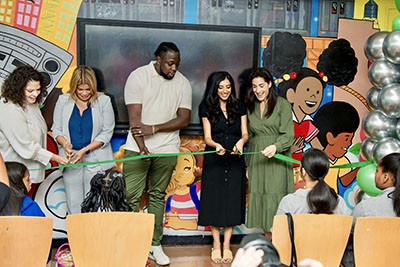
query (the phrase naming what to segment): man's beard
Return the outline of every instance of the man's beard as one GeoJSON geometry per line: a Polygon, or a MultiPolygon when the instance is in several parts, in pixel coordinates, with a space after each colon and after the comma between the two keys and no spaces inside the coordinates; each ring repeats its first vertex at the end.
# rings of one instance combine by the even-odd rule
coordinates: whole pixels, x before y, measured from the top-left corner
{"type": "Polygon", "coordinates": [[[169,80],[171,80],[175,77],[173,76],[171,77],[169,76],[160,69],[160,74],[164,79],[169,80]]]}

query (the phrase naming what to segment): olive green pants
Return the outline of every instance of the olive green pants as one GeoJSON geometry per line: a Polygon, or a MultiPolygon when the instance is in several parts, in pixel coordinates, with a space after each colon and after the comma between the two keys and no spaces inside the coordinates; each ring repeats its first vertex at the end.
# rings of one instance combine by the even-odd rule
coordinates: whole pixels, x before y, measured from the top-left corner
{"type": "MultiPolygon", "coordinates": [[[[125,176],[127,197],[127,201],[134,211],[139,211],[139,208],[141,197],[146,185],[146,178],[149,177],[148,191],[149,201],[147,204],[148,212],[155,215],[155,221],[152,245],[156,246],[160,244],[163,234],[163,221],[165,202],[166,189],[170,181],[172,173],[177,162],[177,157],[160,157],[156,158],[152,158],[149,160],[136,160],[123,162],[123,171],[125,176]]],[[[127,150],[125,150],[125,157],[131,157],[136,156],[140,153],[127,150]]]]}

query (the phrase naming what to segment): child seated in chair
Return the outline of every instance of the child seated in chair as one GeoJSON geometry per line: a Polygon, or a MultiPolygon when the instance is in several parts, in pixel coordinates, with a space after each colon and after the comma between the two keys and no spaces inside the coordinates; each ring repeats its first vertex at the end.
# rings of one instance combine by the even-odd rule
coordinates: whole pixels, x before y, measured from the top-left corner
{"type": "Polygon", "coordinates": [[[0,211],[0,215],[5,216],[30,216],[45,217],[45,215],[37,203],[28,196],[27,195],[31,187],[30,175],[29,171],[25,165],[21,163],[17,162],[5,162],[5,164],[9,180],[10,186],[10,197],[5,207],[0,211]]]}
{"type": "Polygon", "coordinates": [[[92,212],[100,212],[123,211],[132,211],[132,210],[126,201],[126,193],[125,180],[124,175],[120,172],[112,169],[105,172],[99,172],[92,178],[91,183],[91,188],[83,202],[81,206],[81,213],[92,212]]]}

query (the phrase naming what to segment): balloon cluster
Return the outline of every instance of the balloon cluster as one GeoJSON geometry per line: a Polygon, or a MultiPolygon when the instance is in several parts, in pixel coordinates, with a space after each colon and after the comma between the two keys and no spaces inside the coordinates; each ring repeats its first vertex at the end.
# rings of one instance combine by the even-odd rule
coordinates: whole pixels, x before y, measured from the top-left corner
{"type": "Polygon", "coordinates": [[[361,147],[361,156],[366,160],[374,160],[377,162],[383,157],[394,152],[400,152],[400,54],[400,30],[389,32],[378,32],[369,37],[365,44],[364,49],[366,55],[368,59],[372,63],[369,68],[368,77],[370,81],[374,86],[368,91],[367,98],[367,102],[373,110],[364,117],[362,125],[364,132],[368,138],[363,141],[361,147]]]}
{"type": "MultiPolygon", "coordinates": [[[[369,37],[365,44],[364,49],[365,55],[371,63],[368,74],[368,77],[373,86],[367,93],[367,101],[372,110],[363,118],[362,127],[367,138],[362,141],[360,155],[365,160],[377,162],[386,155],[396,152],[400,152],[400,29],[390,32],[378,32],[369,37]]],[[[361,189],[369,195],[373,196],[379,194],[380,190],[376,188],[374,176],[376,165],[372,164],[361,168],[357,176],[357,181],[361,189]]]]}

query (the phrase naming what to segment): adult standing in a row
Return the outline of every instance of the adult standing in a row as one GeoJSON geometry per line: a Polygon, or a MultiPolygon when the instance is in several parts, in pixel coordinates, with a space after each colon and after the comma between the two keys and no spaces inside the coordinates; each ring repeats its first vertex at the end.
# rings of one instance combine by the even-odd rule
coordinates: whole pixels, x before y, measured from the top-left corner
{"type": "Polygon", "coordinates": [[[217,153],[204,155],[199,216],[198,224],[205,226],[211,225],[213,240],[213,246],[211,256],[212,261],[216,263],[231,263],[233,256],[230,247],[230,242],[234,226],[239,225],[245,222],[245,162],[241,155],[244,145],[248,139],[246,106],[237,100],[233,77],[227,72],[221,71],[212,73],[207,84],[206,93],[199,107],[199,115],[202,121],[207,152],[217,150],[217,153]],[[220,240],[220,228],[224,229],[224,242],[222,248],[220,240]]]}
{"type": "Polygon", "coordinates": [[[277,153],[290,157],[290,148],[293,142],[294,136],[294,128],[292,118],[292,110],[288,101],[277,95],[272,75],[264,68],[255,68],[249,78],[250,85],[247,96],[249,138],[248,147],[248,151],[261,151],[262,155],[259,154],[249,155],[247,159],[249,184],[248,227],[255,228],[261,228],[268,236],[280,200],[286,195],[294,191],[294,185],[292,164],[273,157],[277,153]]]}
{"type": "Polygon", "coordinates": [[[44,169],[51,159],[61,164],[68,164],[68,158],[54,154],[46,149],[47,133],[48,129],[40,110],[39,105],[46,94],[46,87],[44,77],[36,70],[32,66],[25,65],[17,68],[6,78],[2,86],[0,102],[0,151],[5,161],[14,161],[22,163],[28,167],[31,171],[31,181],[34,183],[42,182],[44,178],[44,169]]]}
{"type": "MultiPolygon", "coordinates": [[[[53,123],[53,136],[61,147],[60,151],[60,155],[69,157],[71,163],[104,161],[114,159],[110,143],[114,128],[115,122],[112,105],[109,97],[97,91],[97,83],[94,71],[89,66],[78,66],[74,71],[71,78],[69,92],[66,94],[60,95],[55,107],[53,123]]],[[[113,163],[101,164],[64,168],[63,173],[64,181],[66,192],[68,213],[81,213],[81,205],[86,195],[90,189],[90,181],[95,174],[100,171],[105,171],[114,166],[114,162],[113,163]]]]}
{"type": "MultiPolygon", "coordinates": [[[[192,91],[190,83],[184,75],[178,71],[180,63],[180,51],[174,43],[168,42],[162,42],[155,51],[155,60],[137,69],[130,74],[125,85],[125,101],[128,111],[131,130],[128,135],[125,147],[125,157],[155,153],[178,153],[180,145],[179,130],[188,125],[190,119],[192,96],[192,91]]],[[[152,244],[149,256],[160,265],[166,265],[170,262],[168,256],[164,253],[160,244],[163,233],[164,199],[171,176],[177,162],[177,157],[158,157],[153,159],[130,161],[125,162],[123,167],[126,179],[127,197],[128,202],[134,211],[138,211],[142,193],[145,188],[147,175],[149,178],[149,185],[148,192],[149,196],[148,211],[155,214],[155,224],[152,244]]]]}

